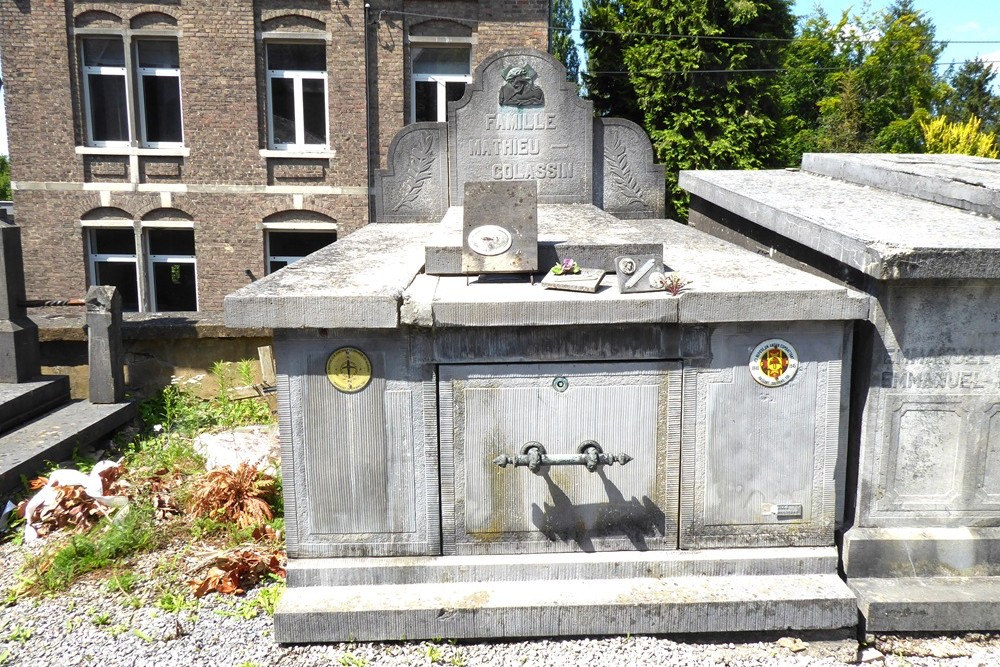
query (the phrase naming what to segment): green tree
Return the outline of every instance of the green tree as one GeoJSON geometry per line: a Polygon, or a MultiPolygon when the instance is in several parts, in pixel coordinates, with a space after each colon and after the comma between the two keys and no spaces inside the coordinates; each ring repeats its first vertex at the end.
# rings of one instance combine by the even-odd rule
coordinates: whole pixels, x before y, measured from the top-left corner
{"type": "Polygon", "coordinates": [[[602,116],[612,115],[625,118],[641,124],[643,116],[638,106],[634,89],[625,70],[624,59],[625,39],[618,31],[622,22],[622,3],[618,0],[585,0],[581,16],[581,41],[587,57],[587,70],[581,76],[587,98],[593,102],[596,113],[602,116]]]}
{"type": "Polygon", "coordinates": [[[576,43],[571,32],[574,20],[574,14],[571,0],[552,0],[550,39],[550,53],[563,63],[567,71],[567,80],[579,84],[579,77],[580,61],[576,43]]]}
{"type": "MultiPolygon", "coordinates": [[[[837,24],[831,24],[829,16],[819,7],[814,15],[803,18],[798,36],[784,48],[782,67],[777,83],[781,113],[779,123],[781,161],[787,166],[798,166],[803,152],[815,152],[820,150],[820,100],[835,98],[843,85],[833,73],[846,71],[851,65],[851,51],[841,48],[836,36],[843,30],[847,22],[846,13],[837,24]]],[[[855,111],[842,108],[838,112],[856,115],[855,111]]],[[[848,106],[857,101],[853,95],[846,100],[848,106]]]]}
{"type": "Polygon", "coordinates": [[[760,168],[778,162],[777,138],[778,98],[774,73],[780,64],[782,47],[793,35],[794,22],[788,0],[589,0],[584,6],[581,24],[585,37],[589,74],[584,78],[589,96],[598,112],[632,118],[637,113],[650,136],[658,159],[665,164],[668,182],[668,207],[682,217],[686,209],[686,194],[676,186],[677,171],[684,169],[760,168]]]}
{"type": "Polygon", "coordinates": [[[786,164],[797,164],[803,151],[888,152],[919,152],[923,150],[923,133],[919,124],[928,121],[945,98],[949,88],[936,73],[935,67],[944,45],[935,41],[934,24],[914,7],[912,0],[898,0],[880,13],[852,15],[845,11],[834,24],[821,11],[806,19],[798,37],[786,50],[781,82],[782,128],[781,144],[786,164]]]}
{"type": "Polygon", "coordinates": [[[993,87],[998,73],[993,68],[978,58],[964,63],[958,70],[949,69],[948,80],[950,87],[947,93],[941,111],[951,122],[963,122],[972,117],[980,118],[983,132],[995,132],[1000,130],[1000,97],[993,93],[993,87]]]}
{"type": "Polygon", "coordinates": [[[5,155],[0,155],[0,200],[7,201],[11,200],[12,196],[10,174],[10,165],[8,157],[5,155]]]}

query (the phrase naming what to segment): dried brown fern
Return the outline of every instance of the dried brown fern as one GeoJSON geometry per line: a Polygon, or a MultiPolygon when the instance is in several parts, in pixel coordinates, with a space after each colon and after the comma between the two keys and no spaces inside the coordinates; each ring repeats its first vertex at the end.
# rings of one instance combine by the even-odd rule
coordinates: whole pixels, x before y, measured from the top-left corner
{"type": "Polygon", "coordinates": [[[237,469],[222,468],[208,472],[193,482],[188,511],[195,517],[207,516],[217,520],[235,523],[242,528],[248,528],[270,521],[273,517],[270,501],[276,491],[276,482],[274,478],[261,472],[254,466],[242,462],[237,469]]]}

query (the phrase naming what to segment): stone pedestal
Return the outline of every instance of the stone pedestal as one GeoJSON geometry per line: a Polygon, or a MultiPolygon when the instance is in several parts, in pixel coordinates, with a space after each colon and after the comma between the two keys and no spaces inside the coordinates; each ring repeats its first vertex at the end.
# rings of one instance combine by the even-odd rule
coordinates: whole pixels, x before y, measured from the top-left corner
{"type": "Polygon", "coordinates": [[[1000,565],[995,533],[1000,525],[1000,326],[1000,223],[1000,162],[959,156],[805,156],[802,171],[682,173],[681,184],[692,193],[691,226],[736,240],[756,250],[843,280],[870,295],[872,307],[868,325],[861,328],[856,344],[852,463],[857,466],[852,526],[844,535],[843,560],[849,583],[857,593],[870,632],[1000,630],[994,613],[984,613],[980,592],[998,586],[980,578],[995,576],[1000,565]]]}
{"type": "Polygon", "coordinates": [[[376,222],[225,299],[227,325],[275,330],[290,587],[275,615],[275,638],[283,642],[732,631],[843,628],[856,624],[856,599],[838,576],[834,533],[845,499],[846,412],[853,320],[868,317],[868,297],[828,281],[778,264],[663,219],[664,181],[647,136],[631,122],[593,118],[591,104],[578,98],[558,61],[538,51],[506,51],[484,59],[462,99],[449,105],[449,123],[411,125],[393,140],[385,171],[375,175],[376,222]],[[616,273],[643,275],[615,259],[628,255],[679,274],[678,291],[623,292],[616,273]],[[537,281],[555,264],[569,261],[607,273],[592,293],[544,289],[537,281]]]}
{"type": "MultiPolygon", "coordinates": [[[[735,248],[670,221],[646,221],[618,228],[627,243],[660,239],[664,261],[691,282],[684,293],[621,294],[611,274],[595,294],[552,291],[526,280],[504,283],[418,273],[426,246],[452,225],[372,225],[227,299],[228,324],[274,328],[278,369],[290,592],[276,614],[276,638],[286,642],[435,637],[491,637],[592,633],[734,631],[853,626],[857,602],[836,574],[834,530],[843,506],[848,375],[853,320],[868,316],[865,296],[735,248]],[[573,458],[588,441],[632,460],[599,466],[500,467],[495,459],[518,456],[533,441],[553,457],[573,458]],[[794,347],[795,373],[768,386],[755,379],[755,348],[775,339],[794,347]],[[381,271],[369,258],[375,251],[397,270],[381,271]]],[[[615,220],[595,207],[539,206],[539,235],[557,237],[615,220]]]]}
{"type": "Polygon", "coordinates": [[[89,390],[89,402],[97,404],[110,404],[123,402],[125,398],[124,365],[124,348],[122,342],[122,306],[120,294],[114,286],[92,286],[88,291],[86,297],[88,342],[89,390]]]}

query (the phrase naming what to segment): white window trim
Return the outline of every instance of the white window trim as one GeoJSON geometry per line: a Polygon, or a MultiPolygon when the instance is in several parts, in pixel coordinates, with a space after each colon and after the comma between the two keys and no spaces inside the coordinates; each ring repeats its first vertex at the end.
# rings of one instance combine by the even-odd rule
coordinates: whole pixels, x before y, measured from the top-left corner
{"type": "Polygon", "coordinates": [[[264,236],[265,254],[265,273],[269,276],[272,272],[270,268],[273,261],[283,261],[288,266],[308,255],[287,256],[271,254],[271,241],[270,232],[327,232],[337,232],[337,224],[320,222],[265,222],[261,224],[265,232],[264,236]]]}
{"type": "Polygon", "coordinates": [[[410,36],[408,42],[410,49],[410,122],[416,122],[416,87],[418,82],[432,82],[437,84],[437,97],[436,104],[438,112],[437,122],[447,122],[447,112],[446,83],[451,82],[472,83],[472,46],[477,42],[476,38],[454,37],[410,36]],[[414,48],[431,48],[469,46],[469,75],[416,74],[413,70],[412,53],[414,48]]]}
{"type": "Polygon", "coordinates": [[[298,222],[290,221],[288,222],[262,222],[262,229],[266,230],[283,231],[322,232],[334,232],[338,231],[338,224],[330,222],[298,222]]]}
{"type": "Polygon", "coordinates": [[[190,148],[185,147],[171,148],[149,148],[128,146],[122,147],[75,146],[76,155],[141,156],[174,157],[188,157],[190,154],[190,148]]]}
{"type": "Polygon", "coordinates": [[[151,312],[177,312],[175,311],[161,311],[157,303],[156,290],[154,267],[155,264],[190,264],[194,266],[195,274],[195,311],[200,310],[200,306],[198,274],[196,257],[188,255],[154,255],[150,254],[147,260],[147,271],[149,286],[149,296],[151,312]]]}
{"type": "MultiPolygon", "coordinates": [[[[139,313],[170,312],[176,311],[160,311],[156,299],[154,264],[158,263],[181,264],[192,264],[195,268],[195,297],[196,309],[200,310],[200,284],[198,280],[197,255],[168,255],[148,253],[149,243],[148,237],[144,232],[141,237],[141,248],[137,247],[134,254],[112,253],[93,253],[93,236],[87,232],[88,287],[94,284],[97,276],[97,263],[101,262],[134,264],[136,268],[136,281],[139,313]]],[[[140,230],[159,229],[167,229],[194,230],[195,225],[194,221],[140,221],[108,219],[109,220],[79,220],[80,226],[85,229],[129,229],[134,231],[138,225],[140,230]]]]}
{"type": "Polygon", "coordinates": [[[447,122],[447,110],[446,83],[451,82],[460,82],[468,84],[472,82],[472,76],[444,75],[411,75],[411,119],[416,123],[416,87],[418,82],[432,82],[437,84],[436,97],[436,104],[438,112],[437,122],[447,122]]]}
{"type": "MultiPolygon", "coordinates": [[[[89,271],[88,276],[88,287],[97,284],[98,269],[97,264],[102,262],[113,263],[129,263],[135,266],[136,288],[139,303],[138,307],[140,312],[143,312],[142,282],[140,275],[138,255],[134,252],[130,255],[122,253],[94,253],[93,248],[93,234],[87,233],[87,258],[89,271]]],[[[119,221],[110,220],[106,221],[81,221],[82,226],[92,229],[117,229],[126,228],[133,229],[135,224],[131,221],[119,221]]]]}
{"type": "MultiPolygon", "coordinates": [[[[79,29],[74,32],[80,39],[81,87],[83,92],[84,122],[87,146],[76,146],[76,154],[142,155],[144,151],[181,151],[181,154],[167,153],[165,154],[188,157],[188,149],[184,148],[184,125],[183,100],[181,96],[181,142],[147,142],[142,75],[175,76],[178,80],[179,95],[183,96],[179,68],[139,68],[137,63],[136,42],[146,39],[155,39],[179,42],[179,33],[159,31],[135,32],[128,30],[121,32],[108,32],[101,30],[79,29]],[[122,141],[94,141],[89,80],[91,75],[120,76],[125,80],[125,98],[129,139],[122,141]],[[125,56],[125,65],[121,67],[92,66],[85,63],[82,41],[88,38],[118,39],[122,41],[125,56]],[[137,147],[135,139],[137,130],[140,137],[137,147]],[[136,76],[130,76],[129,71],[134,71],[136,76]]],[[[147,155],[166,155],[162,153],[146,152],[147,155]]]]}
{"type": "MultiPolygon", "coordinates": [[[[329,67],[323,71],[311,70],[266,70],[266,95],[267,111],[266,116],[268,131],[268,149],[274,151],[312,153],[324,153],[330,151],[329,138],[329,96],[328,75],[329,67]],[[291,79],[293,83],[294,120],[296,131],[295,143],[276,143],[274,137],[272,79],[291,79]],[[324,123],[325,141],[321,144],[305,144],[304,107],[302,84],[304,79],[322,80],[324,100],[324,123]]],[[[267,43],[279,43],[286,40],[267,40],[265,44],[265,59],[267,43]]],[[[325,40],[311,40],[324,45],[324,54],[327,50],[325,40]]],[[[298,40],[305,42],[310,40],[298,40]]]]}
{"type": "MultiPolygon", "coordinates": [[[[129,86],[127,64],[126,59],[126,66],[116,67],[87,65],[85,61],[82,66],[83,84],[83,98],[86,117],[85,122],[88,145],[96,147],[129,147],[131,143],[132,129],[131,124],[132,114],[128,90],[129,86]],[[128,121],[128,139],[119,141],[96,141],[93,136],[93,113],[91,104],[89,80],[91,76],[120,76],[124,82],[126,113],[126,117],[128,121]]],[[[81,58],[83,58],[83,48],[81,43],[81,58]]]]}
{"type": "MultiPolygon", "coordinates": [[[[195,311],[200,310],[199,284],[196,255],[169,255],[149,253],[146,258],[147,281],[149,290],[149,304],[151,312],[177,312],[175,311],[161,311],[157,302],[154,264],[190,264],[194,266],[195,274],[195,311]]],[[[142,225],[143,229],[170,229],[179,228],[172,225],[157,222],[142,225]]],[[[143,242],[144,250],[148,253],[149,243],[148,235],[144,234],[143,242]]],[[[181,227],[181,229],[193,229],[193,223],[191,227],[181,227]]]]}
{"type": "MultiPolygon", "coordinates": [[[[184,127],[182,89],[180,81],[180,68],[147,68],[138,66],[138,42],[142,41],[143,37],[137,36],[132,39],[132,46],[136,51],[134,59],[136,66],[137,106],[139,110],[139,122],[142,147],[154,149],[183,147],[184,127]],[[178,97],[181,111],[180,118],[181,142],[152,142],[147,139],[147,116],[145,107],[144,76],[168,77],[177,79],[178,97]]],[[[170,41],[162,39],[158,41],[170,41]]]]}

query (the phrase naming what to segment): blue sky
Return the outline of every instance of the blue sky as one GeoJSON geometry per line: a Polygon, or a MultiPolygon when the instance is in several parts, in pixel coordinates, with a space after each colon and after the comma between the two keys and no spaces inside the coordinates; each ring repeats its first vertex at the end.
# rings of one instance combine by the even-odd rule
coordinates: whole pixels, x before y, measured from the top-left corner
{"type": "MultiPolygon", "coordinates": [[[[942,55],[940,62],[945,63],[970,60],[978,56],[984,60],[996,62],[995,69],[1000,72],[1000,10],[997,5],[998,0],[915,0],[914,5],[931,19],[936,27],[936,39],[951,42],[942,55]],[[968,43],[976,41],[990,43],[968,43]]],[[[855,13],[867,4],[859,0],[795,0],[792,11],[797,17],[812,14],[815,6],[821,6],[831,19],[838,19],[845,9],[855,13]]],[[[892,0],[872,0],[869,5],[878,11],[889,5],[892,0]]],[[[575,10],[578,15],[584,0],[573,0],[575,10]]]]}
{"type": "MultiPolygon", "coordinates": [[[[951,42],[942,56],[941,62],[959,62],[977,57],[997,63],[994,68],[1000,72],[1000,11],[997,7],[997,0],[915,0],[915,6],[926,13],[933,21],[936,27],[938,39],[951,42]]],[[[796,15],[809,15],[816,5],[822,6],[829,16],[837,18],[844,9],[862,7],[863,3],[846,0],[795,0],[793,10],[796,15]]],[[[2,91],[0,91],[0,154],[7,154],[7,136],[2,91]]],[[[878,9],[886,6],[889,1],[875,0],[871,5],[878,9]]],[[[582,5],[582,0],[573,0],[577,13],[582,5]]]]}

